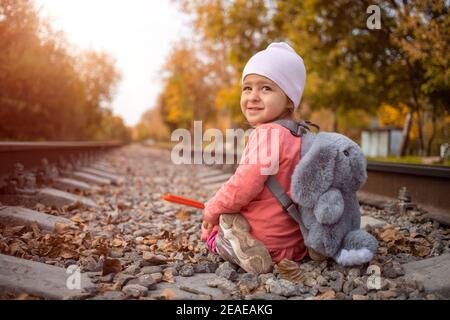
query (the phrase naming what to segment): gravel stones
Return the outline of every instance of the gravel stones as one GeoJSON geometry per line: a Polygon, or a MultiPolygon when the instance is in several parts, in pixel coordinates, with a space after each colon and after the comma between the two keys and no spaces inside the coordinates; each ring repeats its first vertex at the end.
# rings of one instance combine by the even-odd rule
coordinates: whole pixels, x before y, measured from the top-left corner
{"type": "Polygon", "coordinates": [[[238,290],[238,286],[236,284],[229,280],[225,278],[219,276],[215,276],[207,280],[207,285],[214,288],[218,288],[224,292],[225,293],[235,294],[238,290]]]}
{"type": "Polygon", "coordinates": [[[256,292],[258,293],[255,293],[248,295],[245,296],[245,300],[286,300],[287,298],[276,294],[270,293],[256,292]]]}
{"type": "Polygon", "coordinates": [[[272,273],[267,273],[265,274],[260,274],[258,277],[260,283],[264,285],[267,283],[267,280],[272,279],[276,279],[275,275],[272,273]]]}
{"type": "Polygon", "coordinates": [[[246,273],[242,275],[239,281],[239,285],[241,289],[241,291],[248,291],[250,292],[257,288],[259,286],[259,282],[258,275],[254,273],[246,273]]]}
{"type": "Polygon", "coordinates": [[[131,280],[126,285],[133,284],[139,285],[148,289],[149,290],[157,289],[156,288],[156,281],[152,276],[147,274],[131,280]]]}
{"type": "Polygon", "coordinates": [[[141,285],[137,284],[130,284],[123,287],[122,292],[129,296],[133,297],[134,298],[138,298],[147,294],[148,290],[147,288],[141,285]]]}
{"type": "Polygon", "coordinates": [[[224,278],[228,280],[236,280],[238,276],[234,266],[229,262],[225,262],[218,267],[215,273],[218,276],[224,278]]]}
{"type": "Polygon", "coordinates": [[[114,277],[113,282],[120,288],[121,288],[126,285],[129,281],[136,278],[135,276],[123,273],[119,273],[114,277]]]}
{"type": "Polygon", "coordinates": [[[193,265],[194,271],[196,273],[215,273],[218,267],[218,264],[213,262],[201,262],[203,263],[193,265]]]}
{"type": "Polygon", "coordinates": [[[106,291],[106,292],[91,299],[89,300],[123,300],[126,298],[126,294],[124,292],[118,291],[106,291]]]}
{"type": "Polygon", "coordinates": [[[141,269],[141,273],[144,274],[161,273],[162,273],[163,270],[161,266],[146,266],[141,269]]]}
{"type": "Polygon", "coordinates": [[[268,292],[279,295],[287,297],[298,295],[299,295],[306,292],[302,284],[295,284],[287,280],[283,279],[268,279],[266,282],[266,287],[268,292]]]}
{"type": "Polygon", "coordinates": [[[186,277],[190,277],[194,275],[194,269],[192,265],[188,264],[183,266],[182,266],[179,273],[180,275],[181,276],[186,277]]]}
{"type": "Polygon", "coordinates": [[[316,280],[318,285],[323,286],[327,286],[328,284],[328,280],[324,277],[321,275],[319,275],[316,280]]]}
{"type": "Polygon", "coordinates": [[[140,270],[140,268],[139,264],[134,264],[129,266],[122,272],[133,275],[137,274],[140,270]]]}
{"type": "Polygon", "coordinates": [[[153,273],[149,275],[155,280],[156,284],[157,283],[161,282],[163,279],[163,274],[161,273],[153,273]]]}

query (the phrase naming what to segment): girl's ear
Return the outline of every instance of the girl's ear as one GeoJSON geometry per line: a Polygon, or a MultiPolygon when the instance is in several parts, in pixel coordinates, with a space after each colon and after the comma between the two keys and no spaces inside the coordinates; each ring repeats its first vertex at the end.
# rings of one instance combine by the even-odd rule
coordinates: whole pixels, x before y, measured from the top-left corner
{"type": "Polygon", "coordinates": [[[287,109],[288,109],[290,113],[294,113],[295,109],[294,104],[290,98],[288,98],[288,102],[287,109]]]}
{"type": "Polygon", "coordinates": [[[335,160],[337,155],[337,147],[328,138],[327,133],[322,132],[317,134],[310,149],[299,162],[296,167],[292,176],[291,185],[292,199],[298,204],[305,207],[313,208],[318,200],[319,196],[329,189],[333,181],[334,177],[335,160]]]}

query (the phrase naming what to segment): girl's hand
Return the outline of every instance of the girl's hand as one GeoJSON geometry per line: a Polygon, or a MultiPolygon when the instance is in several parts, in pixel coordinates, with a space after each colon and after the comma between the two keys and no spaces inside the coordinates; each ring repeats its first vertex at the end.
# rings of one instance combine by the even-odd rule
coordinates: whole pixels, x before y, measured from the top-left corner
{"type": "Polygon", "coordinates": [[[206,241],[208,238],[213,228],[213,225],[204,220],[203,220],[201,229],[201,239],[202,241],[206,241]]]}
{"type": "Polygon", "coordinates": [[[212,230],[213,226],[213,225],[208,222],[205,219],[202,224],[202,227],[206,229],[209,233],[212,230]]]}

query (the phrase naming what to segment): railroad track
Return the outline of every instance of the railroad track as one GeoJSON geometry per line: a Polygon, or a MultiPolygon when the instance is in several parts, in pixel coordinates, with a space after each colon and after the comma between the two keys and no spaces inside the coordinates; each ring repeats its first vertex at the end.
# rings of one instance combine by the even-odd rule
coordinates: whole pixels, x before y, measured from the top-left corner
{"type": "MultiPolygon", "coordinates": [[[[170,163],[170,151],[130,145],[125,149],[116,144],[100,145],[51,145],[9,144],[1,146],[2,179],[0,199],[0,298],[36,297],[48,299],[215,299],[258,299],[287,298],[273,293],[236,293],[233,282],[210,281],[214,273],[222,274],[227,266],[219,265],[218,258],[208,254],[203,243],[198,238],[202,218],[199,210],[190,210],[159,200],[164,193],[170,192],[191,197],[200,201],[208,200],[233,173],[235,165],[204,165],[176,166],[170,163]],[[28,165],[18,165],[18,161],[28,165]]],[[[313,286],[303,293],[311,298],[322,293],[313,286]]],[[[373,296],[380,299],[392,297],[392,292],[373,296]]],[[[378,220],[370,219],[365,222],[373,226],[382,223],[378,220]]],[[[340,299],[351,293],[337,292],[340,299]]],[[[313,269],[314,264],[304,263],[313,269]]]]}
{"type": "Polygon", "coordinates": [[[428,215],[435,220],[445,224],[450,225],[450,167],[406,164],[373,162],[368,162],[367,168],[368,174],[368,179],[361,191],[360,200],[377,205],[383,206],[383,203],[400,200],[401,207],[397,210],[404,210],[414,204],[419,205],[428,212],[428,215]]]}
{"type": "Polygon", "coordinates": [[[27,203],[42,203],[52,205],[65,205],[74,202],[80,202],[90,206],[94,205],[91,201],[82,197],[65,192],[66,191],[80,191],[93,189],[95,185],[104,185],[111,182],[118,183],[117,178],[107,172],[112,170],[104,166],[93,164],[108,150],[120,147],[122,144],[114,142],[70,142],[66,143],[60,142],[0,142],[0,203],[15,205],[27,203]]]}
{"type": "MultiPolygon", "coordinates": [[[[74,223],[69,219],[39,212],[30,208],[45,206],[58,210],[72,205],[95,209],[99,206],[83,193],[99,190],[101,186],[122,183],[122,178],[114,174],[114,169],[103,163],[101,159],[107,152],[124,145],[116,142],[0,142],[0,223],[5,226],[35,227],[36,232],[53,233],[59,226],[70,227],[75,227],[74,223]]],[[[0,255],[1,272],[0,279],[0,295],[26,293],[40,297],[57,299],[81,294],[83,290],[77,289],[73,290],[64,286],[67,276],[60,268],[6,255],[0,255]],[[40,281],[42,274],[51,276],[40,281]]],[[[84,288],[91,285],[89,279],[83,274],[81,280],[84,288]]],[[[3,236],[0,245],[7,245],[3,236]]]]}

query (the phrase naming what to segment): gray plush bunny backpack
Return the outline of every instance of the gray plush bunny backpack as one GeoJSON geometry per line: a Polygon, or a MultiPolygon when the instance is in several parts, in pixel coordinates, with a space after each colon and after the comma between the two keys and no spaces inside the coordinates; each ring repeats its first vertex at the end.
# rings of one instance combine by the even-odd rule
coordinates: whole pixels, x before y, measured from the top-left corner
{"type": "Polygon", "coordinates": [[[273,175],[269,177],[266,184],[270,190],[290,216],[299,223],[305,243],[309,250],[322,256],[332,258],[338,263],[345,266],[357,265],[369,262],[376,253],[378,246],[377,240],[364,230],[360,229],[360,210],[356,192],[360,189],[367,179],[365,158],[359,146],[353,141],[342,134],[327,132],[312,133],[308,125],[317,126],[308,121],[278,120],[272,123],[277,123],[290,130],[293,135],[300,136],[302,140],[300,161],[296,166],[291,179],[292,200],[273,175]]]}

